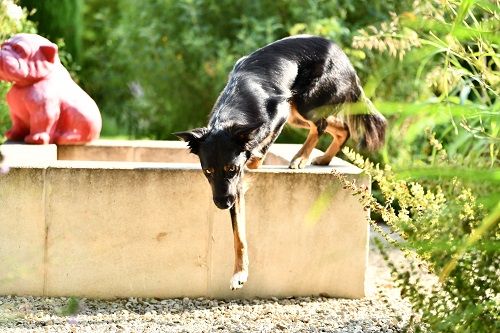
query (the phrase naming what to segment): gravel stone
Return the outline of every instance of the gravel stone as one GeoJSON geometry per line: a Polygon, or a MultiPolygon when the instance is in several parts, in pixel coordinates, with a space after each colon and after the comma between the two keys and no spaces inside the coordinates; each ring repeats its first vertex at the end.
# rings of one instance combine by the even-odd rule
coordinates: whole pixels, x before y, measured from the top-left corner
{"type": "MultiPolygon", "coordinates": [[[[132,298],[109,301],[103,300],[79,299],[77,313],[68,316],[62,315],[69,299],[65,297],[0,296],[0,332],[89,332],[93,333],[108,332],[276,332],[298,332],[373,333],[404,332],[411,315],[411,306],[399,296],[399,292],[393,285],[387,268],[381,256],[372,249],[368,271],[369,290],[366,299],[340,299],[325,297],[299,297],[241,300],[220,300],[200,298],[194,299],[185,298],[164,300],[132,298]]],[[[401,254],[394,252],[390,256],[401,262],[405,260],[401,254]]]]}

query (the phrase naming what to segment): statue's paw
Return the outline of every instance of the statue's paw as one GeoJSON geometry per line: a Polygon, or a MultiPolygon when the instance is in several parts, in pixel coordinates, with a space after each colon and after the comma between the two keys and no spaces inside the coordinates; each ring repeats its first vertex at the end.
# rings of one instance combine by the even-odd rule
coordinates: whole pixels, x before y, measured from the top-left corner
{"type": "Polygon", "coordinates": [[[24,140],[26,143],[33,144],[49,144],[50,140],[50,138],[49,134],[45,132],[43,132],[39,133],[31,134],[25,137],[24,140]]]}
{"type": "Polygon", "coordinates": [[[83,139],[81,134],[80,133],[72,132],[66,132],[56,137],[55,142],[62,145],[67,144],[67,145],[74,144],[80,144],[90,140],[85,140],[83,139]]]}

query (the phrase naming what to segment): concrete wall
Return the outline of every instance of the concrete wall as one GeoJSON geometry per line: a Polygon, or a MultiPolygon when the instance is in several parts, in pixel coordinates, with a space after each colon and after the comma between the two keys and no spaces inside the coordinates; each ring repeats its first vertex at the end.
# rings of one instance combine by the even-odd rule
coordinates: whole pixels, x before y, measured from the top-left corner
{"type": "MultiPolygon", "coordinates": [[[[353,196],[339,186],[330,173],[333,167],[362,183],[369,185],[369,179],[356,168],[336,158],[332,167],[309,167],[303,170],[290,170],[282,165],[270,165],[248,174],[251,184],[247,197],[247,223],[250,263],[250,277],[244,288],[238,291],[229,291],[233,259],[233,243],[229,213],[216,209],[212,202],[209,186],[196,163],[113,162],[108,160],[117,156],[107,142],[90,146],[58,148],[58,159],[97,159],[101,161],[58,160],[16,164],[11,152],[11,171],[0,178],[0,294],[67,296],[80,296],[98,298],[131,297],[240,297],[293,296],[327,294],[331,296],[355,298],[364,296],[368,238],[367,214],[353,196]],[[93,155],[84,147],[95,151],[93,155]]],[[[162,148],[141,147],[139,142],[122,143],[122,156],[132,156],[131,160],[152,161],[162,154],[167,161],[168,150],[176,150],[177,143],[164,143],[162,148]]],[[[281,163],[299,148],[294,145],[275,145],[269,160],[281,163]]],[[[181,145],[173,154],[181,162],[192,158],[181,145]]]]}

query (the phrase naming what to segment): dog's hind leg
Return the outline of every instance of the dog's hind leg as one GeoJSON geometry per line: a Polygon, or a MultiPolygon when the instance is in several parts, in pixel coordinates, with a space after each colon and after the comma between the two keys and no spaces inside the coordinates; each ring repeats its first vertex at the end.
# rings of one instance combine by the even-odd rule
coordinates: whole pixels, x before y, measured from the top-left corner
{"type": "Polygon", "coordinates": [[[314,159],[310,164],[319,165],[328,165],[332,159],[338,152],[347,140],[349,137],[349,132],[347,124],[340,118],[334,116],[330,116],[326,119],[327,125],[324,131],[328,133],[332,136],[332,141],[324,154],[314,159]]]}
{"type": "Polygon", "coordinates": [[[230,282],[230,288],[233,290],[242,288],[248,277],[248,268],[249,264],[248,253],[248,248],[246,238],[245,211],[245,204],[243,191],[239,191],[235,203],[230,209],[234,240],[235,259],[234,266],[234,273],[230,282]]]}
{"type": "Polygon", "coordinates": [[[319,135],[317,126],[313,122],[306,119],[299,113],[295,105],[292,102],[290,105],[291,109],[289,118],[288,119],[288,123],[296,127],[309,129],[309,133],[306,140],[300,150],[296,154],[293,158],[291,162],[289,167],[292,169],[301,169],[305,167],[309,160],[310,154],[317,144],[319,139],[319,135]]]}

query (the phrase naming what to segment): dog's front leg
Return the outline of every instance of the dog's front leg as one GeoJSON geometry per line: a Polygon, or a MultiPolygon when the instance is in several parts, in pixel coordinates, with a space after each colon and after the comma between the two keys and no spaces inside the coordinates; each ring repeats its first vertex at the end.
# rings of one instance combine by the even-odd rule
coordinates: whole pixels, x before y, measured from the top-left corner
{"type": "Polygon", "coordinates": [[[238,191],[236,200],[234,204],[230,209],[231,218],[234,238],[235,262],[234,263],[234,273],[230,282],[230,288],[233,290],[242,288],[248,277],[248,268],[249,264],[248,255],[248,250],[246,238],[245,213],[245,202],[243,190],[238,191]]]}

